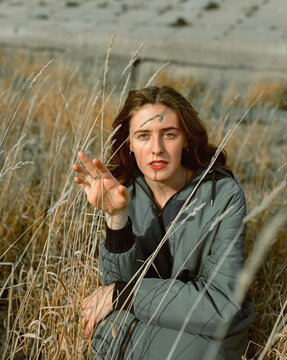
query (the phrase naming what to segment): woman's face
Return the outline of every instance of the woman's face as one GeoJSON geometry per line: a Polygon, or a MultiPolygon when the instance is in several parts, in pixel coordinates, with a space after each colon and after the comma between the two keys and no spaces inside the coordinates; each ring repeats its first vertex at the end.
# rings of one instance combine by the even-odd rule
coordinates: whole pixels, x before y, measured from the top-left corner
{"type": "Polygon", "coordinates": [[[138,167],[144,175],[148,184],[155,181],[164,183],[172,187],[180,184],[184,178],[184,169],[181,163],[182,151],[186,146],[186,139],[177,116],[175,112],[170,108],[162,104],[151,105],[147,104],[139,109],[132,117],[130,123],[130,149],[134,154],[138,167]],[[153,120],[146,121],[154,116],[153,120]],[[160,116],[154,117],[159,114],[160,116]]]}

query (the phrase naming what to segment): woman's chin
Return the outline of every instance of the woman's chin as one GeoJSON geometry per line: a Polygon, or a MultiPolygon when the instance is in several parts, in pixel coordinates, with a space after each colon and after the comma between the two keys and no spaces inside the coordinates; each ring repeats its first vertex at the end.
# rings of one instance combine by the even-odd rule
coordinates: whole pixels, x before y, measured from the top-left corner
{"type": "Polygon", "coordinates": [[[170,176],[167,174],[162,170],[156,170],[151,173],[147,174],[145,174],[145,179],[148,180],[155,182],[166,183],[170,180],[170,176]]]}

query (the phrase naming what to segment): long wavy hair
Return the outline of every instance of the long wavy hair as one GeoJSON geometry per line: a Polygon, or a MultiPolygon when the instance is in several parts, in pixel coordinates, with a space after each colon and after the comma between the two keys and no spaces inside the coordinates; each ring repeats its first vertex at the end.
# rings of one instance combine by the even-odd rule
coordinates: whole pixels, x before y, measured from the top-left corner
{"type": "MultiPolygon", "coordinates": [[[[135,112],[145,105],[149,104],[153,105],[158,104],[162,104],[172,109],[177,115],[187,140],[187,151],[183,149],[182,158],[182,164],[186,167],[196,171],[200,167],[207,168],[218,147],[209,143],[208,136],[206,128],[198,116],[198,114],[193,107],[182,95],[172,88],[167,86],[160,87],[152,86],[143,89],[130,91],[119,113],[113,123],[113,131],[120,125],[119,129],[115,133],[112,138],[112,144],[109,155],[110,160],[108,166],[113,175],[120,183],[125,184],[132,178],[137,166],[135,159],[130,155],[129,148],[129,135],[130,121],[135,112]]],[[[221,151],[213,167],[228,169],[229,168],[226,164],[227,156],[225,151],[221,151]]]]}

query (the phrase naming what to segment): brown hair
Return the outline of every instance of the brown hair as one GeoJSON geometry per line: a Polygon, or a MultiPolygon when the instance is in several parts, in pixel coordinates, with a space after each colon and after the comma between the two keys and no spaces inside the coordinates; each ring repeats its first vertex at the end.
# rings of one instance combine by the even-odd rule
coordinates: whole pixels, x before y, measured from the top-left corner
{"type": "MultiPolygon", "coordinates": [[[[113,130],[121,125],[112,138],[112,145],[110,155],[111,160],[108,166],[110,170],[120,183],[125,184],[131,179],[137,167],[136,161],[129,153],[129,133],[130,121],[134,113],[146,104],[162,104],[172,109],[177,115],[187,139],[187,151],[183,151],[182,160],[183,165],[193,170],[197,170],[200,167],[207,168],[211,160],[217,149],[217,147],[209,143],[207,131],[203,123],[199,118],[197,113],[190,103],[180,94],[172,88],[167,86],[159,87],[154,86],[130,91],[122,108],[113,123],[113,130]]],[[[227,157],[225,151],[221,151],[215,162],[214,167],[228,169],[226,162],[227,157]]]]}

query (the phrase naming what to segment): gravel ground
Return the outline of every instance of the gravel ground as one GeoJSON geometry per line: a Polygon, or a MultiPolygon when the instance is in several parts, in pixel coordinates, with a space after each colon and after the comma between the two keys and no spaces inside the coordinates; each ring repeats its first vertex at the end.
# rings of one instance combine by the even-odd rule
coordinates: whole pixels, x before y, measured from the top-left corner
{"type": "Polygon", "coordinates": [[[126,62],[143,41],[144,46],[139,56],[142,61],[140,66],[155,69],[168,60],[180,72],[186,72],[192,76],[221,77],[225,74],[239,78],[255,76],[287,80],[287,24],[286,20],[287,6],[286,0],[159,0],[69,0],[1,0],[0,5],[0,49],[20,47],[30,49],[63,52],[69,56],[104,58],[111,35],[114,31],[116,37],[113,48],[114,57],[119,64],[126,62]]]}

